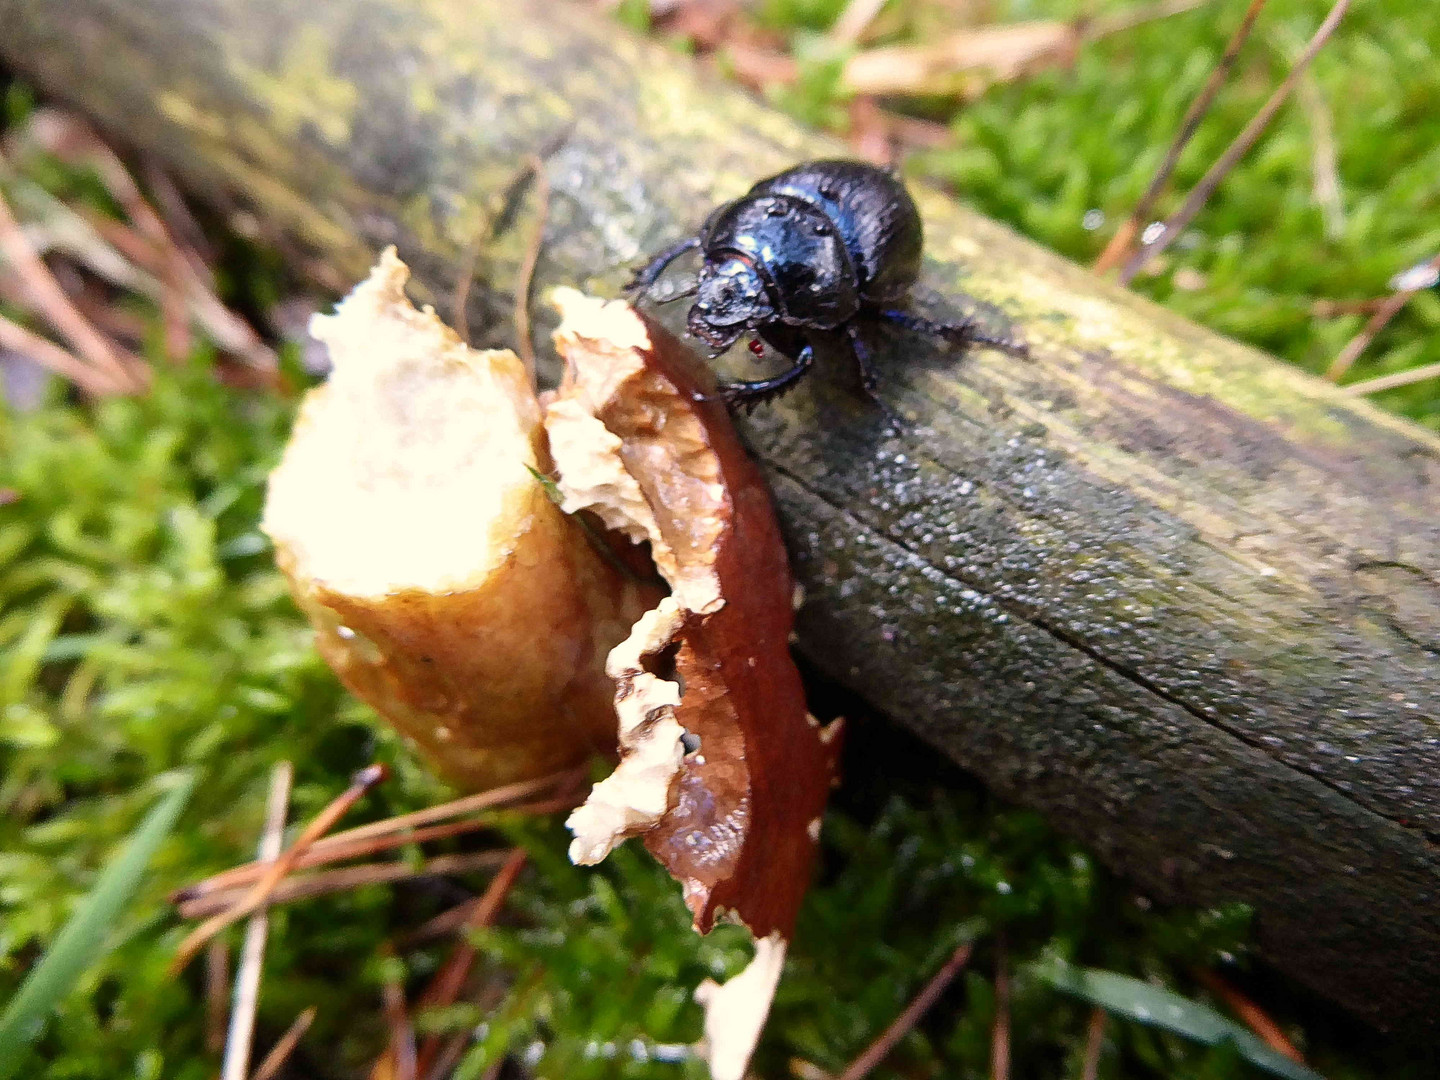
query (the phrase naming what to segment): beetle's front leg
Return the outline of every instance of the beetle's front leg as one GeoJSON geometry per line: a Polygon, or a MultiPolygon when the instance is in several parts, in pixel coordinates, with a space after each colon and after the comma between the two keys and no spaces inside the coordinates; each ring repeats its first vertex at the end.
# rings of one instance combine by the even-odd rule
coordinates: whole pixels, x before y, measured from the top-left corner
{"type": "Polygon", "coordinates": [[[656,255],[643,267],[636,272],[632,278],[623,288],[625,293],[647,292],[659,278],[668,265],[687,252],[699,248],[700,242],[699,237],[692,237],[678,242],[656,255]]]}
{"type": "Polygon", "coordinates": [[[739,406],[749,411],[759,404],[775,399],[790,389],[813,365],[814,357],[813,347],[807,342],[801,349],[791,368],[771,378],[724,384],[720,385],[718,396],[732,407],[739,406]]]}

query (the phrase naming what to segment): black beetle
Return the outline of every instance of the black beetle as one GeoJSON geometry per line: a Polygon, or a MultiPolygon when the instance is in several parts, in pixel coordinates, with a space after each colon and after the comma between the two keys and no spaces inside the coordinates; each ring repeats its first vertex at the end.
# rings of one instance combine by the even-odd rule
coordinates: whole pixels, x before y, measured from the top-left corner
{"type": "MultiPolygon", "coordinates": [[[[697,295],[686,319],[689,331],[720,354],[745,333],[753,333],[794,364],[775,377],[723,385],[720,393],[727,402],[751,407],[788,391],[813,363],[816,337],[845,335],[859,367],[864,388],[873,396],[877,378],[860,332],[867,323],[887,322],[966,343],[982,343],[1022,355],[1025,349],[1006,338],[987,335],[971,322],[939,323],[899,309],[920,270],[923,230],[917,207],[901,181],[887,170],[858,161],[822,160],[800,164],[756,184],[743,197],[714,209],[698,233],[655,255],[627,285],[627,291],[647,293],[670,263],[691,250],[700,250],[704,261],[695,285],[664,302],[697,295]]],[[[763,356],[763,347],[752,339],[751,351],[763,356]]]]}

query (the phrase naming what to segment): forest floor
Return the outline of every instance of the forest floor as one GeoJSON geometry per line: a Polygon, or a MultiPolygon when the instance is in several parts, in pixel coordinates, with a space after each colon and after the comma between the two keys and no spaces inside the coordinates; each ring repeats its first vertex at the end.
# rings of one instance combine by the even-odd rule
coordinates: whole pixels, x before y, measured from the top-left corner
{"type": "MultiPolygon", "coordinates": [[[[165,899],[172,889],[252,857],[276,763],[294,762],[290,821],[309,820],[374,759],[394,769],[343,824],[380,819],[452,797],[321,663],[257,527],[264,487],[305,384],[304,314],[323,305],[238,223],[186,204],[153,169],[137,166],[134,192],[106,155],[74,151],[65,122],[0,72],[0,193],[81,319],[152,374],[144,394],[84,396],[20,358],[23,341],[0,337],[0,748],[0,1003],[6,1002],[157,797],[189,774],[200,782],[137,892],[19,1065],[35,1076],[208,1078],[218,1073],[217,1024],[228,996],[199,963],[177,980],[166,969],[186,929],[165,899]],[[135,215],[141,190],[223,314],[190,321],[165,269],[168,248],[135,215]],[[274,348],[289,391],[256,384],[236,352],[274,348]]],[[[1207,1045],[1159,1025],[1144,987],[1121,982],[1107,1014],[1054,986],[1057,961],[1136,977],[1192,1019],[1260,1010],[1324,1077],[1433,1077],[1429,1054],[1353,1025],[1249,956],[1244,910],[1164,910],[1104,870],[1091,855],[812,678],[816,710],[852,718],[843,784],[824,823],[823,856],[754,1071],[763,1078],[840,1076],[963,942],[974,942],[965,970],[871,1076],[1220,1078],[1262,1075],[1234,1040],[1207,1045]]],[[[890,160],[1082,263],[1092,264],[1135,207],[1247,8],[1246,0],[1155,6],[1074,0],[787,0],[624,3],[615,18],[698,55],[803,119],[841,134],[863,156],[890,160]],[[1028,27],[980,72],[977,33],[1002,23],[1028,27]]],[[[454,937],[412,943],[416,927],[484,890],[488,871],[373,884],[273,909],[255,1042],[257,1059],[305,1009],[316,1011],[283,1076],[366,1075],[402,1021],[459,1049],[454,1076],[699,1077],[697,982],[738,972],[749,954],[742,931],[693,936],[677,888],[642,850],[622,849],[596,870],[570,866],[559,819],[498,810],[487,833],[399,851],[414,870],[435,854],[521,847],[528,859],[495,926],[471,935],[479,956],[461,1001],[405,1013],[454,948],[454,937]]],[[[1349,385],[1440,364],[1440,299],[1425,268],[1440,246],[1440,9],[1403,0],[1373,0],[1350,11],[1260,140],[1228,173],[1172,247],[1142,265],[1132,286],[1205,324],[1349,385]],[[1342,372],[1336,362],[1408,271],[1418,289],[1342,372]]],[[[1289,71],[1329,4],[1270,0],[1144,227],[1172,212],[1289,71]]],[[[3,324],[73,346],[24,287],[11,250],[0,283],[3,324]]],[[[1377,403],[1440,431],[1440,377],[1373,393],[1377,403]]]]}

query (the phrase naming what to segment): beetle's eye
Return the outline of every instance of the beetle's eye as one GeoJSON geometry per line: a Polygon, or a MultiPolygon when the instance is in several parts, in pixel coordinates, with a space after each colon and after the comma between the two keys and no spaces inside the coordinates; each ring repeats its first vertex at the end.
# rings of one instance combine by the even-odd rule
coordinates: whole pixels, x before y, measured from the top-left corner
{"type": "Polygon", "coordinates": [[[829,224],[825,222],[817,222],[814,227],[815,234],[821,236],[829,235],[831,231],[831,228],[829,224]]]}
{"type": "Polygon", "coordinates": [[[766,211],[767,215],[773,217],[782,217],[786,215],[786,208],[784,204],[776,202],[768,205],[766,211]]]}

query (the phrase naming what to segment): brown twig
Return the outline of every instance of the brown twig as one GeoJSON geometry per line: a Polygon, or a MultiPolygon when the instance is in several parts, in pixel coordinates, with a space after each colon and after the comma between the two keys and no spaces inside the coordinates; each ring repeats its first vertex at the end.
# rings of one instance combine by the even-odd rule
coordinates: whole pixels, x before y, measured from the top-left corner
{"type": "Polygon", "coordinates": [[[1195,969],[1192,973],[1199,983],[1220,999],[1234,1012],[1251,1031],[1272,1049],[1298,1063],[1304,1064],[1304,1057],[1283,1032],[1277,1023],[1255,1003],[1230,984],[1217,973],[1206,969],[1195,969]]]}
{"type": "Polygon", "coordinates": [[[1008,1080],[1010,1069],[1010,979],[1005,954],[1002,947],[997,956],[994,991],[995,1014],[992,1032],[991,1065],[990,1080],[1008,1080]]]}
{"type": "Polygon", "coordinates": [[[934,1004],[948,986],[966,965],[973,949],[973,943],[967,942],[957,947],[947,961],[932,977],[901,1013],[864,1052],[851,1063],[841,1075],[840,1080],[860,1080],[871,1072],[934,1004]]]}
{"type": "Polygon", "coordinates": [[[212,1053],[220,1053],[225,1046],[229,1005],[229,945],[223,940],[218,938],[211,941],[206,953],[206,1010],[205,1041],[206,1049],[212,1053]]]}
{"type": "MultiPolygon", "coordinates": [[[[221,1080],[244,1080],[248,1072],[250,1055],[268,927],[268,917],[262,912],[252,917],[247,925],[236,978],[230,1022],[221,1071],[221,1080]]],[[[260,859],[273,861],[280,855],[294,769],[287,760],[276,764],[272,771],[267,803],[265,825],[259,847],[260,859]]]]}
{"type": "Polygon", "coordinates": [[[536,383],[536,363],[531,334],[530,297],[536,265],[543,245],[550,200],[550,187],[543,163],[538,155],[531,155],[528,160],[535,180],[537,207],[537,218],[534,231],[518,273],[515,290],[514,325],[519,353],[532,385],[536,383]]]}
{"type": "Polygon", "coordinates": [[[1343,388],[1347,394],[1360,396],[1397,388],[1433,378],[1440,378],[1440,361],[1412,369],[1355,383],[1343,388]]]}
{"type": "MultiPolygon", "coordinates": [[[[417,867],[405,862],[368,863],[305,876],[291,876],[282,881],[264,901],[264,908],[376,884],[395,883],[425,877],[466,873],[499,865],[505,859],[506,851],[494,850],[462,854],[437,856],[417,867]]],[[[180,903],[177,910],[182,919],[204,918],[225,910],[244,899],[247,891],[243,886],[209,893],[180,903]]]]}
{"type": "Polygon", "coordinates": [[[1096,1080],[1103,1046],[1103,1038],[1108,1019],[1108,1015],[1105,1010],[1097,1006],[1092,1010],[1087,1024],[1086,1043],[1081,1076],[1081,1080],[1096,1080]]]}
{"type": "Polygon", "coordinates": [[[36,312],[61,336],[68,341],[79,355],[120,392],[133,392],[143,388],[144,380],[138,358],[127,356],[94,328],[74,306],[48,268],[31,247],[4,197],[0,194],[0,255],[11,267],[20,280],[22,289],[36,312]]]}
{"type": "MultiPolygon", "coordinates": [[[[1359,333],[1352,338],[1336,357],[1326,373],[1326,378],[1335,382],[1345,374],[1378,334],[1421,288],[1397,290],[1378,308],[1359,333]]],[[[1423,268],[1429,270],[1440,270],[1440,254],[1436,254],[1423,268]]]]}
{"type": "Polygon", "coordinates": [[[263,1060],[250,1080],[272,1080],[279,1072],[313,1022],[317,1013],[316,1007],[312,1006],[303,1011],[290,1026],[263,1060]]]}
{"type": "MultiPolygon", "coordinates": [[[[476,949],[467,941],[462,941],[434,977],[420,999],[420,1008],[441,1007],[453,1003],[468,976],[476,958],[476,949]]],[[[525,864],[526,855],[523,849],[515,848],[487,888],[474,912],[465,924],[465,929],[476,929],[488,925],[494,920],[525,864]]],[[[441,1050],[441,1038],[432,1035],[426,1039],[418,1055],[417,1073],[428,1074],[441,1050]]]]}
{"type": "MultiPolygon", "coordinates": [[[[444,828],[451,831],[414,829],[432,822],[498,807],[552,787],[570,789],[584,776],[580,770],[570,770],[534,780],[519,782],[336,833],[317,841],[308,853],[296,861],[295,870],[351,858],[365,857],[399,846],[452,836],[485,827],[488,821],[461,822],[444,828]],[[367,843],[375,837],[392,837],[384,843],[367,843]]],[[[266,870],[262,863],[252,862],[219,873],[170,894],[171,903],[179,903],[225,888],[258,880],[266,870]]],[[[512,808],[520,812],[541,813],[569,807],[573,799],[565,797],[512,808]]]]}
{"type": "Polygon", "coordinates": [[[1235,164],[1245,155],[1266,129],[1314,58],[1333,33],[1350,6],[1351,0],[1337,0],[1334,5],[1280,85],[1242,131],[1232,142],[1187,196],[1179,209],[1166,220],[1160,232],[1151,243],[1142,246],[1127,263],[1120,275],[1121,283],[1129,284],[1149,260],[1163,252],[1190,223],[1235,164]]]}
{"type": "Polygon", "coordinates": [[[281,879],[291,870],[295,861],[372,787],[389,775],[385,766],[376,763],[357,773],[348,789],[329,804],[302,832],[293,844],[271,864],[243,900],[196,927],[181,944],[169,968],[172,975],[184,969],[199,949],[217,933],[260,908],[281,879]]]}
{"type": "Polygon", "coordinates": [[[1149,217],[1157,200],[1164,190],[1183,152],[1226,81],[1247,38],[1266,0],[1251,0],[1250,5],[1206,83],[1188,109],[1162,163],[1129,216],[1113,236],[1092,267],[1095,273],[1104,274],[1118,264],[1129,251],[1144,221],[1149,217]]]}

